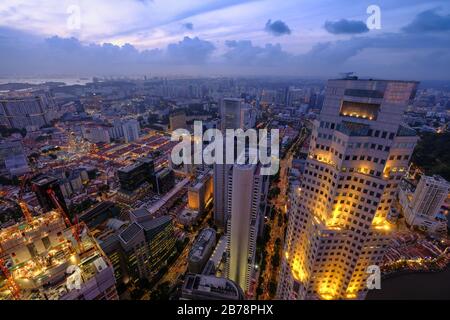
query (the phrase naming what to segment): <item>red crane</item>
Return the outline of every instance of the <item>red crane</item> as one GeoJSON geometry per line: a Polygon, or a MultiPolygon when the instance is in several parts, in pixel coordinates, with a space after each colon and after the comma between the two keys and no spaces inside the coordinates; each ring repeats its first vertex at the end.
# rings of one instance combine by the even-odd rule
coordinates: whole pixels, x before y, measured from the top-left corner
{"type": "Polygon", "coordinates": [[[74,237],[78,244],[81,250],[81,243],[79,225],[78,220],[74,227],[65,210],[60,203],[53,189],[48,189],[47,192],[53,203],[57,208],[57,209],[63,218],[67,227],[71,229],[74,237]]]}
{"type": "Polygon", "coordinates": [[[8,268],[5,264],[4,260],[0,257],[0,269],[4,275],[6,279],[6,284],[12,295],[15,300],[20,300],[20,289],[18,285],[16,283],[8,268]]]}
{"type": "Polygon", "coordinates": [[[23,199],[23,195],[25,190],[25,186],[28,181],[31,177],[31,175],[27,174],[22,179],[20,184],[20,188],[18,196],[18,201],[17,201],[22,211],[25,218],[28,223],[31,223],[33,218],[31,213],[27,205],[23,199]]]}

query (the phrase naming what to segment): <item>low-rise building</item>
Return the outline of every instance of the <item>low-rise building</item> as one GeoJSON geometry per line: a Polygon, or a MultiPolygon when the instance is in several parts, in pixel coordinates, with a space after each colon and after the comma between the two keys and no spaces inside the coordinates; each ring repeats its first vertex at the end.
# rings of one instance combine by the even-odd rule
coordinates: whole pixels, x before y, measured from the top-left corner
{"type": "Polygon", "coordinates": [[[188,274],[185,279],[182,289],[181,299],[186,300],[244,300],[244,295],[241,288],[234,282],[228,279],[211,276],[195,274],[188,274]]]}
{"type": "Polygon", "coordinates": [[[202,230],[195,241],[191,250],[188,257],[188,271],[192,273],[201,273],[203,269],[208,261],[214,249],[216,242],[216,231],[211,228],[207,228],[202,230]]]}

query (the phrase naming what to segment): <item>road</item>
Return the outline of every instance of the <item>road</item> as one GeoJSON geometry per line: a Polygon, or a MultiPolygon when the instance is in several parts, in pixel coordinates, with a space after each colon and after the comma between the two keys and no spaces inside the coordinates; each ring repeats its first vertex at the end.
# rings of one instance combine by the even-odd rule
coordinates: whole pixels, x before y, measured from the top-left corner
{"type": "Polygon", "coordinates": [[[279,187],[280,192],[277,198],[271,200],[271,206],[282,215],[282,222],[279,226],[278,220],[279,222],[278,214],[275,214],[274,219],[269,219],[268,223],[270,227],[270,238],[267,243],[266,248],[266,267],[263,274],[263,294],[258,298],[261,300],[271,300],[269,285],[272,279],[274,279],[275,283],[278,283],[278,275],[279,267],[274,268],[272,264],[272,258],[275,253],[275,242],[278,237],[281,241],[278,252],[281,261],[283,247],[284,237],[287,225],[285,217],[287,212],[287,207],[289,180],[289,169],[292,165],[292,160],[299,147],[304,143],[308,136],[307,128],[303,128],[300,133],[295,143],[294,142],[287,152],[284,158],[280,160],[280,177],[278,183],[272,187],[279,187]]]}

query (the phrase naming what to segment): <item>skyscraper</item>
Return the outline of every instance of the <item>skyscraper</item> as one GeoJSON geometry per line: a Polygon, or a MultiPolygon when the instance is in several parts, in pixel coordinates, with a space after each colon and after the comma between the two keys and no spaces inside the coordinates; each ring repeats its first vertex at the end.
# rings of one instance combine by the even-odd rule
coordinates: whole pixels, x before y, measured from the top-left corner
{"type": "Polygon", "coordinates": [[[186,114],[184,110],[176,110],[171,114],[169,118],[170,126],[170,130],[173,131],[179,129],[187,129],[186,118],[186,114]]]}
{"type": "MultiPolygon", "coordinates": [[[[228,209],[227,208],[229,203],[226,197],[225,193],[227,189],[227,185],[228,177],[231,173],[232,167],[230,164],[214,164],[214,221],[217,226],[222,229],[226,229],[227,213],[228,209]]],[[[241,128],[242,120],[242,110],[243,100],[235,98],[226,98],[222,100],[221,109],[221,123],[220,127],[224,135],[226,129],[236,129],[241,128]]],[[[225,142],[223,148],[225,152],[225,142]]]]}
{"type": "MultiPolygon", "coordinates": [[[[241,129],[245,130],[254,127],[256,123],[256,111],[249,105],[244,104],[244,100],[239,98],[223,98],[221,106],[221,123],[220,127],[224,136],[227,129],[241,129]]],[[[227,219],[228,219],[227,213],[230,210],[229,205],[230,203],[226,195],[227,190],[229,189],[227,185],[229,177],[232,173],[232,164],[214,164],[214,220],[216,225],[220,228],[225,228],[227,219]]],[[[224,156],[228,153],[223,144],[224,156]]]]}
{"type": "Polygon", "coordinates": [[[267,194],[268,184],[268,176],[260,175],[260,165],[234,165],[232,173],[229,177],[227,198],[230,203],[228,207],[229,211],[228,230],[227,267],[226,269],[228,278],[234,281],[246,292],[249,290],[251,278],[255,267],[255,262],[256,242],[258,234],[259,224],[263,221],[261,220],[262,210],[260,204],[263,203],[267,194]]]}
{"type": "Polygon", "coordinates": [[[289,221],[277,295],[281,299],[363,299],[367,292],[367,266],[379,264],[383,256],[391,228],[387,218],[400,180],[406,170],[417,139],[414,131],[401,124],[401,118],[416,90],[417,83],[404,81],[362,80],[351,78],[328,81],[326,96],[319,120],[314,121],[309,153],[300,187],[290,193],[289,221]]]}
{"type": "Polygon", "coordinates": [[[39,203],[43,211],[44,212],[48,212],[54,209],[57,209],[57,207],[53,201],[48,193],[48,190],[52,190],[54,192],[59,203],[67,212],[67,208],[64,197],[60,188],[58,179],[54,177],[46,176],[39,176],[32,180],[32,188],[36,195],[39,203]]]}
{"type": "Polygon", "coordinates": [[[235,129],[242,128],[242,111],[244,103],[243,99],[237,98],[223,98],[220,111],[221,115],[221,130],[231,129],[235,129]]]}

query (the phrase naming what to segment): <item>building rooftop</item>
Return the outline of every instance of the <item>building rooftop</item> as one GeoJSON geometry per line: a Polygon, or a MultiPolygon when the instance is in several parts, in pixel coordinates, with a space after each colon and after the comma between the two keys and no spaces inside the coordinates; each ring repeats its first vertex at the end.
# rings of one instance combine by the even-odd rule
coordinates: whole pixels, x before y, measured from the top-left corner
{"type": "Polygon", "coordinates": [[[121,232],[119,236],[120,238],[123,242],[127,243],[130,241],[137,235],[142,231],[142,227],[137,223],[135,222],[127,227],[124,231],[121,232]]]}
{"type": "Polygon", "coordinates": [[[207,228],[202,230],[195,242],[189,254],[189,259],[193,261],[198,261],[202,259],[204,255],[207,248],[214,245],[216,232],[213,228],[207,228]]]}
{"type": "Polygon", "coordinates": [[[244,296],[242,290],[237,284],[230,280],[225,278],[219,278],[214,276],[202,275],[194,275],[190,274],[187,275],[182,288],[182,295],[187,298],[202,299],[216,299],[239,300],[243,300],[244,296]]]}

